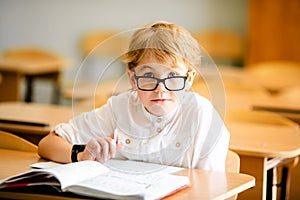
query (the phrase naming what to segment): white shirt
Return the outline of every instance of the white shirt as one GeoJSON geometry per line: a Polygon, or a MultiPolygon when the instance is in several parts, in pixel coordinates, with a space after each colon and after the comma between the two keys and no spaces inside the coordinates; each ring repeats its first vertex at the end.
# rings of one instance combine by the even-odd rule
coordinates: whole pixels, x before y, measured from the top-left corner
{"type": "Polygon", "coordinates": [[[72,144],[86,144],[91,138],[110,136],[116,127],[118,129],[118,133],[124,148],[117,151],[116,158],[136,160],[155,163],[207,170],[225,171],[225,162],[230,136],[228,131],[219,115],[208,100],[194,92],[186,92],[180,105],[172,112],[164,116],[158,117],[147,112],[138,97],[136,92],[132,91],[128,91],[117,96],[112,96],[105,105],[90,112],[85,112],[65,123],[58,124],[54,129],[57,134],[65,139],[72,144]]]}

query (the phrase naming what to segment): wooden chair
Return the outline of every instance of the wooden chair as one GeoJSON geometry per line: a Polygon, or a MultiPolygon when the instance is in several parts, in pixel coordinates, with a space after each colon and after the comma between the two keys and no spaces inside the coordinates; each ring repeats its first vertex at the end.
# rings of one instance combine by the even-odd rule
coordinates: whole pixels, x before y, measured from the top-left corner
{"type": "Polygon", "coordinates": [[[300,86],[300,62],[281,61],[280,60],[276,61],[272,61],[260,62],[246,66],[245,71],[252,79],[265,88],[272,94],[276,94],[280,93],[280,91],[289,87],[296,86],[300,86]]]}
{"type": "Polygon", "coordinates": [[[223,64],[241,66],[243,65],[244,61],[245,42],[242,36],[236,32],[230,30],[214,29],[209,30],[204,30],[198,31],[193,33],[194,38],[198,41],[200,45],[204,47],[206,51],[207,51],[217,64],[223,64]]]}
{"type": "Polygon", "coordinates": [[[22,151],[37,152],[38,147],[32,143],[20,137],[10,133],[0,130],[0,148],[16,150],[22,151]]]}
{"type": "Polygon", "coordinates": [[[117,80],[112,80],[105,82],[104,82],[99,85],[89,85],[78,88],[77,87],[77,91],[70,91],[66,93],[69,97],[73,95],[72,94],[76,96],[78,100],[75,105],[79,110],[84,111],[89,111],[93,109],[101,106],[104,105],[111,96],[120,94],[121,93],[127,91],[131,89],[131,86],[128,79],[127,80],[127,76],[125,76],[121,79],[117,80]]]}
{"type": "MultiPolygon", "coordinates": [[[[300,85],[294,85],[296,86],[292,86],[285,89],[280,90],[280,91],[275,97],[274,95],[274,100],[281,102],[284,102],[285,105],[298,105],[298,109],[299,107],[300,97],[300,85]]],[[[296,108],[295,111],[292,110],[288,112],[284,110],[278,110],[277,112],[282,115],[283,115],[288,118],[297,123],[300,125],[300,117],[299,108],[296,112],[296,108]]]]}
{"type": "MultiPolygon", "coordinates": [[[[239,155],[235,152],[231,150],[228,150],[227,154],[226,161],[225,165],[226,169],[227,172],[238,173],[240,172],[240,160],[239,155]]],[[[233,200],[237,199],[237,196],[239,195],[234,195],[233,197],[226,199],[229,200],[233,200]]]]}
{"type": "Polygon", "coordinates": [[[266,111],[247,110],[245,109],[233,109],[231,110],[227,110],[226,115],[226,120],[224,120],[228,123],[251,123],[268,125],[283,126],[289,128],[293,131],[298,132],[299,128],[298,124],[278,114],[272,112],[266,111]]]}
{"type": "MultiPolygon", "coordinates": [[[[280,99],[287,101],[291,101],[300,102],[300,83],[299,85],[291,86],[287,88],[282,90],[278,93],[277,98],[280,99]]],[[[300,77],[299,78],[300,80],[300,77]]]]}
{"type": "MultiPolygon", "coordinates": [[[[206,82],[199,80],[194,82],[191,89],[212,101],[219,102],[221,98],[217,99],[213,99],[213,97],[224,93],[224,101],[226,101],[226,109],[251,109],[254,102],[261,100],[259,99],[264,99],[270,96],[270,94],[264,88],[259,85],[243,80],[235,79],[222,78],[222,87],[217,85],[213,85],[209,88],[206,82]]],[[[215,108],[218,110],[218,107],[215,108]]]]}
{"type": "MultiPolygon", "coordinates": [[[[27,46],[29,47],[19,47],[8,49],[4,51],[1,57],[4,59],[8,59],[18,63],[22,63],[26,66],[27,61],[29,63],[33,62],[38,63],[38,61],[44,62],[45,61],[50,61],[53,65],[57,66],[57,71],[53,70],[54,71],[50,73],[48,72],[35,74],[35,72],[25,74],[26,87],[25,96],[25,102],[32,102],[33,90],[33,83],[35,79],[44,79],[51,80],[54,84],[54,88],[53,92],[52,103],[57,104],[59,100],[61,83],[60,85],[60,75],[61,75],[60,71],[63,66],[67,65],[66,60],[52,51],[41,48],[27,46]]],[[[47,66],[42,66],[45,67],[47,70],[47,66]]]]}
{"type": "Polygon", "coordinates": [[[231,150],[228,150],[228,151],[226,159],[226,171],[229,172],[239,173],[240,171],[240,160],[239,155],[235,152],[231,150]]]}
{"type": "Polygon", "coordinates": [[[75,93],[69,92],[74,90],[70,87],[65,89],[64,93],[64,97],[68,99],[72,98],[78,102],[84,100],[89,100],[94,97],[92,92],[92,96],[85,91],[86,87],[93,88],[96,83],[110,81],[118,78],[124,74],[126,70],[126,67],[120,58],[127,51],[129,44],[129,33],[121,33],[116,30],[91,30],[84,33],[80,39],[80,43],[79,47],[80,53],[84,60],[81,66],[80,70],[81,70],[77,80],[79,83],[75,93]]]}
{"type": "Polygon", "coordinates": [[[129,38],[122,34],[119,34],[119,32],[115,30],[93,30],[95,31],[90,31],[84,34],[81,39],[81,45],[80,43],[81,53],[83,57],[84,57],[90,54],[94,56],[102,57],[109,56],[119,56],[123,54],[127,49],[129,44],[129,38]]]}

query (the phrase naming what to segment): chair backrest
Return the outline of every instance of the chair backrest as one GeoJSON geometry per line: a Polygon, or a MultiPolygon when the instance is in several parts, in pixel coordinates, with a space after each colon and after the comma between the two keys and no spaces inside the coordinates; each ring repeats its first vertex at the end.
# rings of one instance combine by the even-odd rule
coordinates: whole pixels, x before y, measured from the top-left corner
{"type": "Polygon", "coordinates": [[[43,49],[44,48],[32,47],[15,47],[17,48],[13,48],[5,50],[2,55],[3,58],[16,59],[23,61],[35,59],[46,60],[51,60],[63,61],[63,59],[57,54],[49,50],[43,49]]]}
{"type": "Polygon", "coordinates": [[[300,62],[283,61],[277,60],[279,61],[272,61],[260,62],[249,65],[245,67],[245,71],[252,79],[272,93],[276,93],[280,92],[280,90],[288,88],[288,87],[300,85],[300,62]]]}
{"type": "Polygon", "coordinates": [[[236,65],[243,65],[244,57],[245,46],[245,42],[243,38],[239,33],[229,30],[210,29],[212,30],[204,30],[193,33],[193,35],[200,45],[204,47],[205,49],[210,55],[214,60],[217,63],[236,65]]]}
{"type": "Polygon", "coordinates": [[[0,130],[0,148],[16,150],[33,152],[37,152],[37,148],[38,149],[36,145],[22,138],[11,133],[10,133],[0,130]]]}
{"type": "Polygon", "coordinates": [[[300,84],[298,85],[294,85],[296,86],[289,87],[280,91],[277,95],[276,98],[281,99],[287,101],[294,101],[299,103],[300,101],[300,84]]]}
{"type": "MultiPolygon", "coordinates": [[[[227,154],[226,161],[225,165],[227,173],[228,172],[239,173],[240,171],[240,159],[239,155],[235,152],[231,150],[228,150],[227,154]]],[[[238,196],[239,195],[235,195],[231,197],[226,199],[227,200],[236,200],[238,196]]]]}
{"type": "Polygon", "coordinates": [[[226,171],[229,172],[239,173],[240,171],[240,160],[239,155],[235,152],[231,150],[228,150],[228,151],[226,159],[226,171]]]}
{"type": "Polygon", "coordinates": [[[93,56],[99,56],[103,57],[107,56],[111,57],[116,57],[120,56],[127,50],[129,43],[129,36],[128,39],[125,35],[121,34],[118,34],[118,31],[110,30],[112,31],[106,30],[96,30],[94,31],[90,31],[84,34],[81,39],[81,43],[80,45],[82,56],[88,56],[91,52],[93,56]]]}

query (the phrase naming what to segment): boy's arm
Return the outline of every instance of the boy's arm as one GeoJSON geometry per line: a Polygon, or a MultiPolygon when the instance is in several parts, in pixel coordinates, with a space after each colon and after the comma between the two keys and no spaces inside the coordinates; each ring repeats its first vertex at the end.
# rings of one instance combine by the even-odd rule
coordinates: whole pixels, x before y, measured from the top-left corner
{"type": "Polygon", "coordinates": [[[59,136],[54,132],[52,131],[39,142],[38,147],[38,153],[41,157],[52,160],[53,161],[63,163],[70,163],[71,159],[72,145],[66,141],[66,140],[59,136]]]}

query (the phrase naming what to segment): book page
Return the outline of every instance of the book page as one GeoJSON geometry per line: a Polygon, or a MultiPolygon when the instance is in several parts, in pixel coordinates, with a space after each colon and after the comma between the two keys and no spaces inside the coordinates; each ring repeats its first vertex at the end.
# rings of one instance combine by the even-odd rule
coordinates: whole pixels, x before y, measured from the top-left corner
{"type": "MultiPolygon", "coordinates": [[[[130,175],[122,174],[121,172],[111,171],[104,175],[100,175],[92,179],[84,181],[79,184],[75,184],[78,186],[93,189],[95,193],[100,192],[110,193],[115,195],[122,196],[136,195],[142,193],[143,193],[144,189],[150,186],[149,185],[146,181],[141,182],[141,181],[134,180],[134,175],[130,175]]],[[[73,185],[69,187],[72,187],[75,185],[73,185]]],[[[77,191],[81,189],[77,189],[77,191]]]]}
{"type": "Polygon", "coordinates": [[[144,199],[145,197],[158,198],[167,195],[185,187],[190,183],[188,177],[172,175],[168,173],[171,172],[181,170],[182,168],[163,166],[155,164],[132,161],[112,160],[105,165],[95,161],[84,161],[61,165],[52,166],[52,164],[43,166],[42,167],[50,166],[50,168],[32,170],[3,180],[2,185],[4,188],[7,184],[14,185],[20,185],[27,186],[39,184],[41,185],[45,184],[50,185],[54,184],[58,186],[58,183],[54,177],[58,179],[60,183],[62,191],[67,191],[92,197],[115,198],[123,197],[133,199],[131,198],[144,199]],[[107,166],[108,166],[116,170],[110,170],[107,166]]]}
{"type": "Polygon", "coordinates": [[[170,174],[183,170],[183,168],[179,167],[170,166],[157,164],[153,163],[148,163],[136,161],[128,160],[116,160],[112,159],[107,161],[104,165],[112,170],[116,171],[120,171],[126,173],[140,174],[141,173],[145,174],[146,173],[155,173],[170,174]]]}
{"type": "Polygon", "coordinates": [[[109,169],[100,163],[95,161],[83,161],[81,162],[72,163],[66,164],[53,166],[49,168],[39,169],[35,169],[25,172],[12,176],[0,181],[0,188],[11,187],[15,187],[19,185],[22,186],[29,186],[34,184],[38,184],[43,185],[43,183],[47,183],[49,185],[56,185],[59,181],[62,191],[66,187],[73,184],[95,177],[103,173],[110,171],[109,169]],[[54,176],[58,180],[54,182],[54,176]],[[48,176],[48,181],[47,179],[48,176]]]}
{"type": "Polygon", "coordinates": [[[95,161],[82,161],[80,162],[72,163],[44,169],[40,169],[40,171],[44,171],[52,174],[60,181],[62,190],[66,187],[70,185],[75,184],[82,181],[87,180],[109,171],[109,169],[100,163],[95,161]]]}
{"type": "Polygon", "coordinates": [[[39,162],[29,165],[31,168],[40,169],[42,169],[54,167],[62,165],[63,165],[65,164],[55,162],[53,161],[49,161],[45,162],[39,162]]]}
{"type": "Polygon", "coordinates": [[[171,175],[167,174],[157,173],[135,174],[128,174],[116,171],[111,171],[107,173],[100,175],[97,177],[69,187],[65,190],[79,194],[95,197],[104,198],[123,197],[134,197],[144,199],[150,198],[150,199],[163,197],[189,185],[189,181],[188,177],[171,175]]]}
{"type": "MultiPolygon", "coordinates": [[[[184,176],[183,176],[170,175],[165,178],[154,184],[150,184],[152,185],[146,190],[144,195],[144,199],[160,199],[175,193],[181,190],[190,186],[190,182],[188,177],[184,176]]],[[[201,190],[201,188],[198,189],[201,190]]]]}
{"type": "MultiPolygon", "coordinates": [[[[172,174],[179,171],[183,170],[183,168],[181,167],[170,166],[151,163],[147,163],[143,162],[128,160],[120,160],[111,159],[106,162],[106,163],[102,164],[104,165],[112,170],[138,174],[139,173],[151,173],[156,172],[168,174],[172,174]]],[[[41,162],[35,163],[30,165],[31,168],[35,168],[42,169],[58,166],[63,164],[51,161],[47,161],[49,162],[41,162]]]]}

